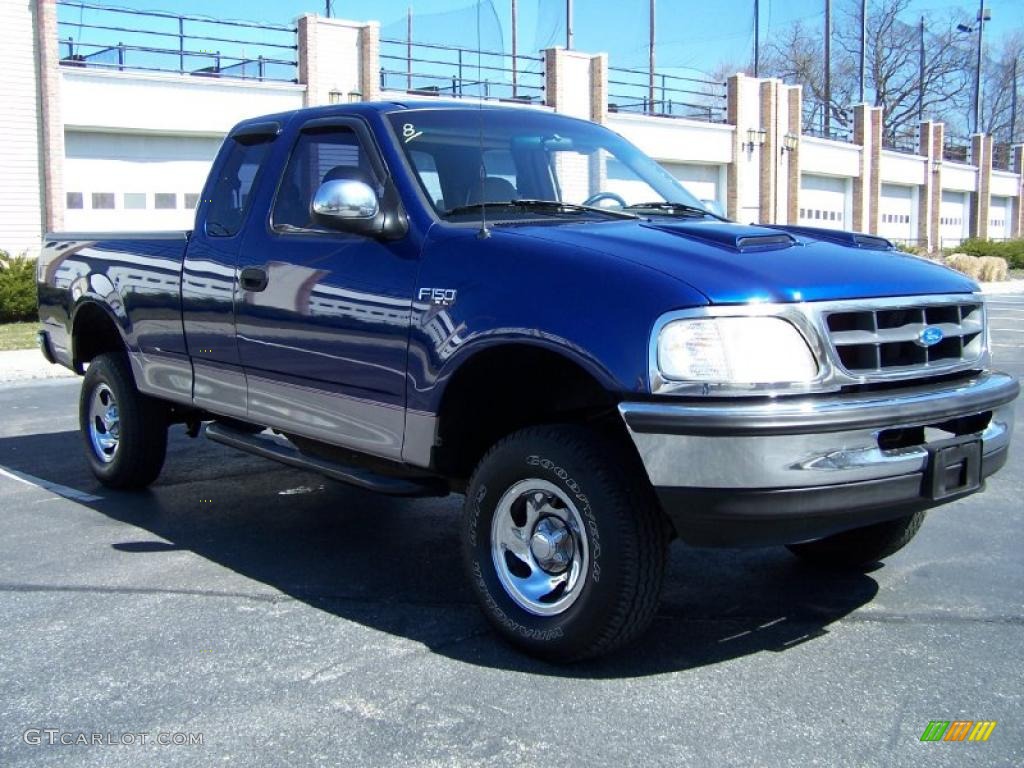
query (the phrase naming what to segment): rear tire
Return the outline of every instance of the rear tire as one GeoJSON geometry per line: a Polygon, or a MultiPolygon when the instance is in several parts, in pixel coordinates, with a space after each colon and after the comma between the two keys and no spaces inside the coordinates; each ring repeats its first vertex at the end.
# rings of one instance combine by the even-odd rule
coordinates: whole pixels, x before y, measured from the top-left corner
{"type": "Polygon", "coordinates": [[[799,558],[818,567],[837,569],[855,569],[862,570],[895,553],[907,545],[916,534],[925,517],[925,511],[920,511],[901,518],[843,532],[815,541],[789,545],[788,549],[799,558]]]}
{"type": "Polygon", "coordinates": [[[467,489],[463,531],[463,554],[469,577],[485,616],[504,638],[530,654],[558,663],[600,656],[624,645],[646,631],[658,607],[671,530],[637,462],[624,459],[619,445],[597,432],[578,426],[543,426],[524,429],[501,440],[483,457],[467,489]]]}
{"type": "Polygon", "coordinates": [[[160,402],[137,391],[129,364],[122,354],[102,354],[92,360],[83,380],[80,398],[80,426],[88,462],[93,473],[101,483],[111,488],[126,489],[142,488],[154,481],[161,471],[166,453],[168,423],[166,410],[160,402]]]}

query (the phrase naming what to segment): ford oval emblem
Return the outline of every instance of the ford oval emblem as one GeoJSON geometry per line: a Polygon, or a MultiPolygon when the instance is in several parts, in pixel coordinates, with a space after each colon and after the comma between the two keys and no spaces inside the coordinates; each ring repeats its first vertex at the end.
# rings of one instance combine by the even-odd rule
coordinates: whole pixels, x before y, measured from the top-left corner
{"type": "Polygon", "coordinates": [[[918,336],[918,345],[925,347],[931,347],[937,344],[943,340],[944,334],[940,327],[930,326],[923,329],[918,336]]]}

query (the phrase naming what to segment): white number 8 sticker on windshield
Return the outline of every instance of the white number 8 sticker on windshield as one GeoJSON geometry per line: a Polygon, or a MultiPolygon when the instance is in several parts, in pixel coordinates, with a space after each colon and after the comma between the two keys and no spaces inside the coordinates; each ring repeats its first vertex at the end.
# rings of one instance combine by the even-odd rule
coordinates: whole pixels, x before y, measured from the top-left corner
{"type": "Polygon", "coordinates": [[[422,131],[416,131],[414,125],[410,123],[405,123],[402,130],[404,143],[408,143],[414,139],[422,136],[422,131]]]}

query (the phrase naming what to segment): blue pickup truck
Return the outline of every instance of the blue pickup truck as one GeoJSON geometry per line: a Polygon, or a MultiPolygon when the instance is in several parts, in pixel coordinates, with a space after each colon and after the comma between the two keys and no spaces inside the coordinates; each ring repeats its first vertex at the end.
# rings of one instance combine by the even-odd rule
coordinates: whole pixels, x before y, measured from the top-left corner
{"type": "Polygon", "coordinates": [[[535,109],[435,103],[339,104],[246,120],[230,131],[212,167],[190,233],[48,233],[38,266],[42,354],[84,375],[79,410],[85,454],[98,480],[116,489],[146,486],[160,474],[169,426],[388,495],[465,495],[460,553],[483,611],[499,633],[530,653],[560,662],[597,656],[641,634],[656,612],[671,538],[707,546],[784,546],[812,564],[854,568],[872,564],[905,546],[930,508],[977,491],[1006,461],[1018,382],[991,369],[985,300],[974,282],[942,266],[899,252],[878,236],[793,226],[743,225],[725,220],[684,189],[669,172],[605,127],[535,109]]]}

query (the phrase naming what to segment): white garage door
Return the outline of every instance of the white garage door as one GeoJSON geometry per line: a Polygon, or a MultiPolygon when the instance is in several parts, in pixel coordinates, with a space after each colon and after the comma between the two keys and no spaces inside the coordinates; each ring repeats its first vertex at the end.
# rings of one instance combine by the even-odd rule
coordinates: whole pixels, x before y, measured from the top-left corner
{"type": "Polygon", "coordinates": [[[1012,227],[1013,199],[1006,197],[999,197],[993,196],[990,203],[989,218],[989,237],[993,239],[1003,239],[1011,237],[1012,227]]]}
{"type": "Polygon", "coordinates": [[[664,167],[692,194],[701,200],[709,200],[714,201],[724,208],[725,203],[724,186],[722,182],[722,167],[717,165],[665,163],[664,167]]]}
{"type": "Polygon", "coordinates": [[[65,228],[69,230],[133,231],[188,229],[192,228],[195,207],[209,168],[220,144],[220,138],[132,135],[68,131],[65,137],[65,179],[66,201],[65,228]]]}
{"type": "Polygon", "coordinates": [[[848,193],[849,183],[847,179],[807,174],[802,174],[799,207],[799,221],[800,225],[837,229],[848,229],[847,205],[849,197],[848,193]]]}
{"type": "Polygon", "coordinates": [[[904,242],[916,239],[915,188],[910,186],[890,184],[883,184],[881,188],[879,235],[897,241],[904,242]]]}
{"type": "Polygon", "coordinates": [[[943,191],[940,212],[940,235],[942,247],[952,247],[959,244],[963,240],[967,238],[969,230],[969,193],[956,191],[943,191]]]}

